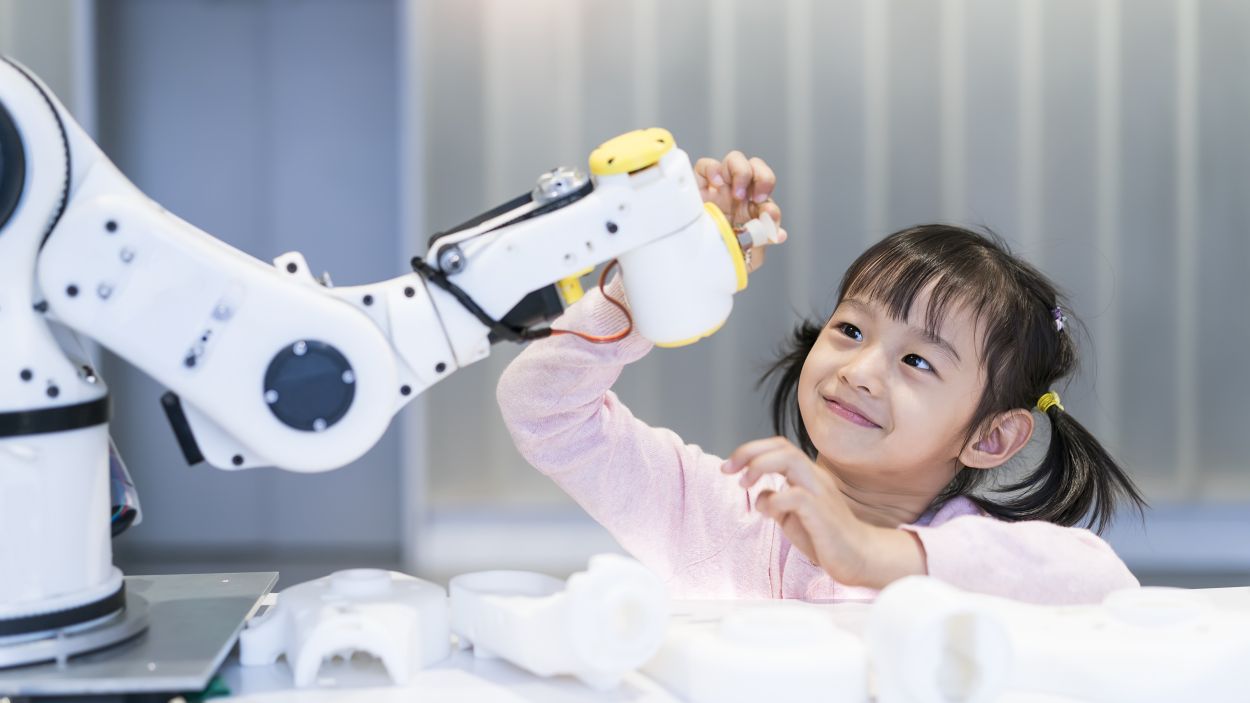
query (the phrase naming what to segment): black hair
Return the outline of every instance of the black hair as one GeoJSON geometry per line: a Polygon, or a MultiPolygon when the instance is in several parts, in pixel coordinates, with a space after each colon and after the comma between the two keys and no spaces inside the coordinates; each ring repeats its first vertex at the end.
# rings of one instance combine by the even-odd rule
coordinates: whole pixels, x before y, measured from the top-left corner
{"type": "MultiPolygon", "coordinates": [[[[998,413],[1017,408],[1030,408],[1058,381],[1074,373],[1079,358],[1072,334],[1080,324],[1053,283],[1036,269],[1011,253],[1005,242],[991,232],[984,234],[949,225],[920,225],[890,235],[864,252],[848,269],[839,286],[835,307],[848,297],[880,302],[894,319],[906,320],[919,293],[932,287],[923,323],[935,333],[953,304],[966,305],[985,330],[980,357],[986,373],[987,385],[967,429],[967,442],[998,413]],[[1056,329],[1056,314],[1066,317],[1062,331],[1056,329]]],[[[989,514],[1004,520],[1042,520],[1066,526],[1084,524],[1100,532],[1110,523],[1119,504],[1126,501],[1140,512],[1146,503],[1132,480],[1090,432],[1065,411],[1053,406],[1045,412],[1053,426],[1049,448],[1040,465],[1024,476],[988,490],[985,484],[992,471],[962,467],[934,502],[935,507],[957,496],[967,496],[989,514]]],[[[798,403],[798,383],[803,364],[825,326],[825,321],[804,320],[795,328],[780,357],[762,377],[760,384],[772,383],[771,416],[777,434],[790,434],[809,456],[818,454],[801,418],[798,403]]]]}

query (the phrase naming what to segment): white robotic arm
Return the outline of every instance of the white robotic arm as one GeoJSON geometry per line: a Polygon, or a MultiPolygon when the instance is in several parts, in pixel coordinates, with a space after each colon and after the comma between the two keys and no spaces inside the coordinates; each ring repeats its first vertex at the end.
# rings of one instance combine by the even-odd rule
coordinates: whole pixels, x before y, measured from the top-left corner
{"type": "Polygon", "coordinates": [[[271,267],[213,238],[161,208],[130,184],[39,85],[5,64],[13,86],[4,95],[6,104],[32,103],[39,115],[18,124],[19,130],[45,132],[23,140],[28,164],[36,167],[30,190],[47,193],[43,202],[22,201],[5,234],[42,244],[5,264],[20,269],[35,266],[42,313],[95,340],[174,390],[188,429],[207,462],[224,469],[268,465],[301,471],[330,470],[358,458],[378,440],[393,416],[411,398],[456,369],[488,356],[491,338],[526,339],[534,333],[505,319],[527,295],[545,319],[560,309],[553,284],[618,257],[639,331],[662,345],[692,341],[718,327],[729,313],[732,293],[745,285],[745,271],[736,241],[702,205],[688,158],[662,129],[637,132],[605,144],[597,154],[596,182],[569,168],[546,173],[535,190],[463,228],[436,237],[412,274],[365,286],[332,289],[316,280],[299,254],[284,255],[271,267]]]}
{"type": "Polygon", "coordinates": [[[679,345],[713,333],[730,313],[732,294],[747,285],[743,249],[719,209],[702,204],[689,158],[663,129],[636,131],[607,142],[590,156],[593,179],[568,168],[544,174],[534,191],[433,239],[425,256],[413,258],[413,273],[370,285],[336,288],[314,278],[299,253],[283,255],[271,267],[219,241],[166,211],[133,186],[104,155],[39,80],[15,63],[0,59],[0,336],[0,544],[0,573],[27,575],[0,584],[0,639],[23,628],[4,627],[35,610],[59,610],[111,590],[120,580],[108,547],[107,392],[90,366],[69,359],[48,330],[51,319],[95,340],[172,390],[163,400],[185,455],[228,469],[270,465],[298,471],[326,471],[353,461],[375,444],[398,411],[411,399],[458,368],[487,357],[492,341],[543,337],[543,325],[580,293],[576,278],[605,260],[618,259],[637,330],[660,345],[679,345]]]}

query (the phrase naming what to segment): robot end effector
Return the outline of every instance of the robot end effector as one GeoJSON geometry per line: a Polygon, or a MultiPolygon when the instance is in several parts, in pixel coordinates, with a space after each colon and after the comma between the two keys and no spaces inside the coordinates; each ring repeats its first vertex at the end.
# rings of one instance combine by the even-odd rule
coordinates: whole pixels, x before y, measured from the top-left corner
{"type": "Polygon", "coordinates": [[[13,63],[0,61],[0,324],[27,342],[0,352],[0,391],[15,387],[0,415],[54,418],[65,408],[101,400],[104,384],[74,384],[72,365],[47,332],[48,318],[91,337],[171,389],[164,403],[186,455],[226,469],[271,465],[307,472],[332,469],[356,459],[376,443],[396,412],[418,394],[458,368],[488,356],[492,341],[542,337],[543,326],[581,293],[576,279],[598,264],[617,259],[638,332],[662,345],[686,344],[715,331],[729,314],[733,293],[747,285],[743,250],[720,211],[703,205],[688,157],[663,129],[639,130],[608,141],[590,156],[591,178],[565,168],[544,175],[535,190],[432,239],[425,256],[413,259],[414,272],[373,284],[335,288],[313,278],[301,256],[288,253],[269,267],[164,211],[125,179],[38,80],[13,63]],[[18,367],[57,382],[65,391],[57,401],[17,378],[18,367]]]}

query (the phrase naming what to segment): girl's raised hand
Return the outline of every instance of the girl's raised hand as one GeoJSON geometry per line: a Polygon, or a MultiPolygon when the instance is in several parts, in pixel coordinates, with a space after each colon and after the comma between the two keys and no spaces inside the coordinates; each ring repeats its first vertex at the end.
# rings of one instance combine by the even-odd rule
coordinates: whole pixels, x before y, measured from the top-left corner
{"type": "Polygon", "coordinates": [[[925,573],[924,555],[918,539],[905,531],[871,525],[861,520],[853,513],[830,471],[817,465],[785,437],[772,437],[742,444],[720,468],[726,474],[743,473],[739,480],[741,486],[748,489],[768,473],[783,476],[786,485],[780,490],[762,490],[754,503],[757,511],[776,522],[795,547],[839,583],[880,588],[905,575],[925,573]]]}
{"type": "MultiPolygon", "coordinates": [[[[701,196],[705,202],[711,202],[717,205],[735,228],[750,220],[766,214],[772,217],[779,227],[777,243],[784,242],[787,236],[786,230],[780,229],[781,210],[771,198],[776,185],[776,177],[773,171],[763,160],[756,157],[748,159],[741,151],[735,150],[725,156],[723,161],[705,157],[698,160],[694,168],[701,196]]],[[[763,263],[766,247],[761,247],[752,254],[750,270],[755,270],[763,263]]]]}

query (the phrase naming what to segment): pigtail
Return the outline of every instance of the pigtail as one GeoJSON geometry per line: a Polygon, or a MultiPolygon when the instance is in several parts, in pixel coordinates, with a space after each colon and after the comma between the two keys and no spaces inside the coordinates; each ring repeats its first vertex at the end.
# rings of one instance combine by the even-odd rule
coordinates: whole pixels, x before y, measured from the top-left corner
{"type": "Polygon", "coordinates": [[[1052,427],[1050,446],[1041,464],[1028,475],[1002,489],[1012,495],[1005,500],[979,501],[984,509],[998,517],[1009,520],[1041,520],[1065,526],[1083,525],[1099,533],[1112,521],[1118,506],[1127,502],[1141,515],[1146,503],[1136,486],[1123,469],[1088,430],[1059,406],[1055,405],[1046,411],[1052,427]]]}
{"type": "Polygon", "coordinates": [[[793,437],[800,448],[810,457],[815,458],[818,453],[804,426],[797,400],[798,383],[804,362],[823,330],[823,325],[804,320],[794,330],[788,340],[783,344],[780,357],[764,373],[757,384],[757,388],[772,385],[770,396],[770,412],[774,430],[778,435],[793,437]]]}

